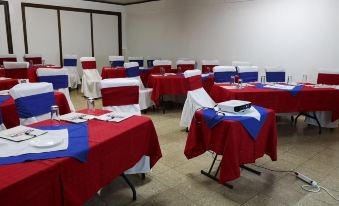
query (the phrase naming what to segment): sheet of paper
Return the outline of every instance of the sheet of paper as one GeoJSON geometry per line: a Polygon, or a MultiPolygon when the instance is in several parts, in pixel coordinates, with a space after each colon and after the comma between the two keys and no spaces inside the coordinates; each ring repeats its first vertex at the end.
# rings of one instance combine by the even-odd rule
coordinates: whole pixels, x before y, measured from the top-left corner
{"type": "Polygon", "coordinates": [[[133,115],[125,113],[118,113],[113,112],[109,113],[96,117],[95,118],[102,121],[115,122],[120,122],[129,118],[133,116],[133,115]]]}
{"type": "Polygon", "coordinates": [[[48,132],[41,130],[20,125],[16,127],[1,131],[0,134],[0,138],[16,142],[19,142],[34,138],[42,135],[48,132]]]}
{"type": "Polygon", "coordinates": [[[82,123],[94,118],[94,116],[86,114],[79,113],[73,112],[74,113],[70,113],[60,116],[60,118],[61,120],[70,122],[75,123],[82,123]]]}
{"type": "Polygon", "coordinates": [[[273,85],[266,85],[263,87],[268,88],[278,89],[287,90],[292,90],[296,87],[295,86],[289,85],[275,84],[273,85]]]}

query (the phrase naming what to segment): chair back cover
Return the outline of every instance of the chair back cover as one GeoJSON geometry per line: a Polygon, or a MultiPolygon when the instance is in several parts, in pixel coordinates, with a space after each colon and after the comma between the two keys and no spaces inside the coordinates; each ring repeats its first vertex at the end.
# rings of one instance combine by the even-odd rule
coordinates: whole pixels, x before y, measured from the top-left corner
{"type": "Polygon", "coordinates": [[[238,69],[239,77],[244,83],[247,82],[257,82],[258,80],[258,67],[256,66],[238,66],[237,69],[238,69]]]}
{"type": "Polygon", "coordinates": [[[128,58],[129,62],[137,62],[139,67],[142,68],[144,67],[144,58],[142,57],[130,57],[128,58]]]}
{"type": "Polygon", "coordinates": [[[124,64],[124,68],[126,69],[126,75],[127,77],[135,79],[139,81],[139,85],[140,89],[145,89],[145,88],[140,77],[140,67],[139,67],[137,62],[129,62],[124,64]]]}
{"type": "Polygon", "coordinates": [[[212,72],[214,67],[217,66],[221,65],[220,64],[218,60],[202,60],[202,73],[205,73],[212,72]]]}
{"type": "Polygon", "coordinates": [[[112,68],[113,67],[123,67],[124,63],[124,56],[109,56],[109,62],[112,68]]]}
{"type": "Polygon", "coordinates": [[[3,54],[5,55],[0,55],[0,66],[2,66],[4,61],[9,62],[16,62],[17,60],[17,58],[15,54],[3,54]]]}
{"type": "Polygon", "coordinates": [[[179,68],[180,67],[182,72],[186,71],[187,70],[194,70],[195,68],[195,64],[196,64],[195,60],[177,60],[176,65],[177,63],[177,68],[179,68]]]}
{"type": "Polygon", "coordinates": [[[32,65],[37,65],[42,64],[42,55],[38,54],[25,54],[24,57],[24,61],[31,62],[34,64],[32,65]]]}
{"type": "Polygon", "coordinates": [[[81,83],[80,76],[78,71],[77,62],[77,55],[65,55],[63,59],[63,68],[65,68],[68,72],[68,86],[72,88],[77,88],[80,83],[81,83]]]}
{"type": "Polygon", "coordinates": [[[77,67],[77,55],[65,55],[63,59],[63,63],[64,67],[78,68],[77,67]]]}
{"type": "Polygon", "coordinates": [[[139,84],[138,80],[126,78],[117,78],[113,79],[105,79],[101,81],[101,89],[103,108],[112,111],[119,113],[126,113],[136,115],[141,115],[139,104],[139,84]]]}
{"type": "Polygon", "coordinates": [[[339,69],[320,69],[318,73],[317,82],[317,84],[337,85],[339,85],[339,69]]]}
{"type": "Polygon", "coordinates": [[[27,79],[28,77],[28,73],[29,63],[27,62],[6,62],[2,63],[4,64],[5,73],[5,77],[17,79],[27,79]]]}
{"type": "Polygon", "coordinates": [[[265,68],[266,76],[266,81],[269,82],[285,82],[285,76],[286,74],[285,69],[284,69],[280,67],[267,67],[265,68]]]}
{"type": "Polygon", "coordinates": [[[164,68],[166,73],[172,72],[171,71],[172,65],[172,61],[168,60],[154,60],[153,63],[153,68],[152,73],[160,73],[160,69],[163,68],[164,68]]]}
{"type": "Polygon", "coordinates": [[[214,76],[216,84],[217,83],[223,83],[230,82],[231,80],[231,76],[237,75],[236,74],[236,68],[233,66],[215,66],[213,69],[214,76]]]}
{"type": "Polygon", "coordinates": [[[25,125],[31,124],[36,122],[45,120],[50,118],[51,106],[56,104],[55,99],[53,88],[53,84],[44,82],[42,83],[27,83],[19,84],[10,89],[9,92],[15,101],[16,106],[19,116],[20,120],[20,124],[25,125]]]}
{"type": "Polygon", "coordinates": [[[202,88],[203,86],[201,74],[201,71],[197,69],[193,69],[195,70],[188,70],[184,72],[184,77],[186,78],[188,86],[188,90],[191,91],[202,88]]]}
{"type": "Polygon", "coordinates": [[[96,70],[97,68],[96,64],[96,60],[95,57],[82,57],[81,56],[80,61],[82,65],[82,69],[85,70],[89,70],[93,69],[96,70]]]}
{"type": "Polygon", "coordinates": [[[251,66],[251,63],[250,62],[240,61],[232,61],[232,66],[238,67],[239,66],[251,66]]]}

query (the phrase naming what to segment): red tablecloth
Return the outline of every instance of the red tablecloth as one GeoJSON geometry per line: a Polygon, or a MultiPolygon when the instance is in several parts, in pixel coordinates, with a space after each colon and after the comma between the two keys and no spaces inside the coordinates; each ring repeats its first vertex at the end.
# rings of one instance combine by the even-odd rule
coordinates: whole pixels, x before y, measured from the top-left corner
{"type": "MultiPolygon", "coordinates": [[[[95,120],[88,121],[89,133],[89,141],[90,149],[86,163],[82,163],[77,160],[68,157],[37,161],[6,166],[0,166],[0,180],[4,177],[8,180],[6,182],[0,181],[0,198],[3,203],[10,205],[32,205],[36,206],[41,205],[80,205],[91,198],[101,188],[108,184],[122,173],[136,164],[144,154],[150,156],[152,168],[162,156],[156,132],[152,121],[145,117],[135,116],[119,123],[112,123],[95,120]],[[46,191],[36,190],[35,185],[46,188],[46,191]],[[55,178],[58,182],[58,187],[54,187],[55,178]],[[42,197],[41,196],[48,192],[52,193],[42,197]],[[39,178],[39,173],[46,175],[39,178]],[[22,184],[16,184],[20,179],[22,184]],[[60,189],[54,193],[54,188],[60,189]],[[50,174],[50,181],[46,176],[50,174]],[[21,190],[23,195],[19,197],[21,190]],[[49,174],[50,169],[53,173],[49,174]],[[26,170],[30,172],[27,175],[26,170]],[[12,173],[17,175],[10,175],[12,173]]],[[[51,119],[34,125],[39,126],[52,124],[51,119]]],[[[101,114],[106,113],[106,111],[96,110],[96,114],[101,114]]]]}
{"type": "Polygon", "coordinates": [[[18,84],[18,80],[16,79],[0,79],[0,90],[8,90],[10,89],[17,84],[18,84]]]}
{"type": "Polygon", "coordinates": [[[317,84],[322,84],[335,85],[339,85],[339,74],[331,74],[319,73],[318,76],[317,80],[317,84]]]}
{"type": "Polygon", "coordinates": [[[5,77],[5,72],[3,68],[0,68],[0,77],[5,77]]]}
{"type": "MultiPolygon", "coordinates": [[[[17,112],[15,103],[14,99],[11,98],[1,104],[0,108],[2,112],[2,117],[4,124],[7,128],[11,128],[20,125],[19,117],[17,112]]],[[[59,110],[60,114],[66,114],[71,112],[69,106],[68,102],[64,94],[59,92],[55,92],[55,97],[56,103],[59,107],[59,110]]]]}
{"type": "MultiPolygon", "coordinates": [[[[123,78],[127,77],[126,73],[126,69],[124,68],[118,67],[120,68],[104,67],[103,66],[101,75],[102,79],[115,78],[123,78]]],[[[140,77],[144,85],[147,85],[148,80],[150,75],[152,71],[151,69],[142,69],[144,70],[140,70],[140,77]]]]}
{"type": "Polygon", "coordinates": [[[269,109],[269,114],[265,123],[260,132],[260,133],[255,141],[250,137],[247,131],[243,127],[239,121],[231,121],[227,120],[210,129],[202,118],[202,112],[200,111],[196,113],[195,118],[192,122],[186,143],[184,155],[189,159],[199,156],[209,150],[211,150],[218,154],[223,156],[221,161],[220,174],[220,183],[224,183],[240,177],[240,170],[239,166],[250,163],[254,163],[256,159],[260,158],[265,154],[269,155],[273,161],[277,161],[277,133],[276,128],[275,115],[273,111],[269,109]]]}
{"type": "Polygon", "coordinates": [[[209,76],[205,79],[203,81],[203,86],[205,90],[209,95],[214,84],[214,77],[215,76],[211,75],[209,76]]]}
{"type": "Polygon", "coordinates": [[[332,111],[332,117],[333,121],[339,118],[339,90],[328,88],[316,88],[305,86],[296,96],[292,96],[290,92],[286,91],[269,89],[260,89],[252,87],[246,87],[242,89],[226,89],[219,85],[215,84],[212,88],[211,92],[211,96],[216,102],[220,102],[229,100],[233,99],[244,100],[249,101],[256,105],[267,108],[273,109],[277,113],[303,112],[324,111],[332,111]]]}

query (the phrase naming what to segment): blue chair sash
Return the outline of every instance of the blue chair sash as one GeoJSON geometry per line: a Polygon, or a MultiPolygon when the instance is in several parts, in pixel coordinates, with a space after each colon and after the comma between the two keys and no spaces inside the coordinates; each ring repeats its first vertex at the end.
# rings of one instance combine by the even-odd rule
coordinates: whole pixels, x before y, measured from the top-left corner
{"type": "Polygon", "coordinates": [[[64,59],[64,66],[75,67],[77,66],[77,59],[64,59]]]}
{"type": "Polygon", "coordinates": [[[258,72],[245,72],[243,73],[239,73],[240,80],[241,78],[243,82],[257,82],[258,80],[258,72]]]}
{"type": "Polygon", "coordinates": [[[261,107],[257,106],[252,106],[260,113],[261,117],[260,121],[252,117],[242,116],[224,116],[218,115],[216,111],[215,110],[211,108],[203,110],[203,117],[209,128],[213,128],[214,127],[220,123],[225,120],[230,120],[239,121],[249,134],[253,140],[257,140],[256,139],[259,134],[261,130],[261,129],[265,123],[269,113],[267,110],[261,107]]]}
{"type": "Polygon", "coordinates": [[[126,68],[126,76],[129,77],[135,77],[140,76],[140,71],[139,67],[133,67],[129,68],[126,68]]]}
{"type": "Polygon", "coordinates": [[[47,92],[49,93],[45,93],[33,95],[25,97],[22,97],[15,100],[17,110],[20,118],[29,118],[39,116],[50,112],[51,111],[50,107],[55,104],[55,99],[54,92],[47,92]]]}
{"type": "Polygon", "coordinates": [[[130,60],[130,62],[137,62],[139,65],[139,67],[144,67],[144,61],[142,60],[130,60]]]}
{"type": "Polygon", "coordinates": [[[112,61],[111,63],[111,67],[123,67],[124,65],[124,61],[112,61]]]}
{"type": "Polygon", "coordinates": [[[266,81],[269,82],[285,82],[285,72],[266,72],[266,81]]]}
{"type": "Polygon", "coordinates": [[[68,88],[68,76],[66,75],[55,75],[53,76],[39,76],[39,81],[41,82],[45,82],[52,83],[53,85],[53,89],[55,90],[64,88],[68,88]]]}
{"type": "Polygon", "coordinates": [[[236,74],[236,72],[216,72],[214,73],[215,81],[215,82],[219,83],[226,82],[230,82],[231,80],[231,76],[235,76],[236,74]]]}

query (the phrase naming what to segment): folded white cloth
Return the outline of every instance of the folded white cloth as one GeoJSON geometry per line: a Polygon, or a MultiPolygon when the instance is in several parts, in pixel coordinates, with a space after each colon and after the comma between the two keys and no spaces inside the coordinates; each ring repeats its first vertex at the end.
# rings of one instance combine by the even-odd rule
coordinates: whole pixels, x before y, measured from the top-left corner
{"type": "Polygon", "coordinates": [[[227,112],[220,111],[218,107],[214,107],[216,108],[214,109],[220,113],[220,115],[229,116],[239,116],[252,117],[258,120],[259,122],[261,118],[261,114],[252,106],[250,109],[246,110],[243,112],[239,112],[235,113],[227,112]]]}

